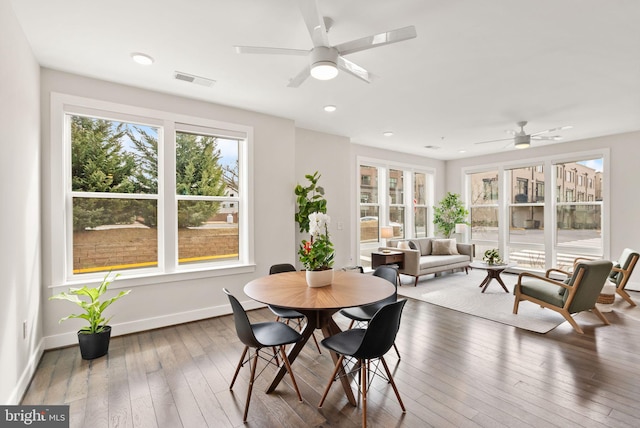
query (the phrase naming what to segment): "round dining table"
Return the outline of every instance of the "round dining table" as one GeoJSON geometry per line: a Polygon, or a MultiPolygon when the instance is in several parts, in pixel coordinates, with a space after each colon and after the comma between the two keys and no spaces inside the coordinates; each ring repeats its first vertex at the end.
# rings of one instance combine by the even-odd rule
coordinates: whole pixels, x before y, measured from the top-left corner
{"type": "MultiPolygon", "coordinates": [[[[344,308],[360,306],[378,302],[392,295],[395,291],[395,286],[387,280],[371,275],[348,271],[335,271],[332,284],[322,287],[312,288],[307,285],[304,271],[274,274],[258,278],[246,284],[244,288],[245,294],[252,299],[265,304],[293,309],[305,315],[307,321],[301,333],[302,339],[290,348],[288,354],[289,361],[292,365],[296,358],[316,329],[320,329],[325,338],[342,331],[332,318],[333,314],[344,308]]],[[[286,373],[286,366],[282,364],[273,381],[265,392],[270,393],[276,388],[286,373]]],[[[356,405],[356,401],[346,376],[340,376],[341,381],[350,404],[356,405]]],[[[337,354],[331,353],[335,365],[338,358],[337,354]]]]}

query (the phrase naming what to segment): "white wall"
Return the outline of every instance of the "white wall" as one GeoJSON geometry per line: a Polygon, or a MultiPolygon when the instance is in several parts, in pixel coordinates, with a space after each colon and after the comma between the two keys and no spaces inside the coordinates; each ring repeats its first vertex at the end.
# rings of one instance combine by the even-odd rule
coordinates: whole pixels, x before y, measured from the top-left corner
{"type": "MultiPolygon", "coordinates": [[[[507,151],[503,153],[451,161],[447,161],[447,169],[446,180],[448,190],[461,193],[463,184],[463,168],[485,165],[497,165],[507,162],[520,160],[524,157],[532,159],[551,156],[560,156],[567,154],[596,150],[609,149],[610,155],[610,162],[608,174],[610,181],[609,186],[610,192],[608,196],[610,205],[610,254],[612,258],[616,259],[625,247],[640,249],[640,229],[636,226],[640,212],[640,201],[638,187],[640,180],[640,132],[629,133],[595,138],[578,141],[539,147],[532,147],[523,151],[507,151]]],[[[640,282],[636,273],[630,281],[640,282]]]]}
{"type": "MultiPolygon", "coordinates": [[[[352,201],[350,179],[350,143],[348,138],[335,136],[303,129],[296,129],[295,168],[296,183],[306,187],[309,183],[304,176],[318,171],[321,176],[318,184],[324,188],[327,201],[327,213],[331,218],[329,231],[335,251],[334,267],[338,269],[348,265],[353,265],[351,250],[351,227],[350,220],[352,201]]],[[[310,239],[307,235],[300,234],[297,223],[293,222],[297,238],[295,261],[298,268],[303,268],[297,257],[297,250],[302,239],[310,239]]],[[[291,187],[291,195],[295,202],[295,196],[291,187]]]]}
{"type": "Polygon", "coordinates": [[[40,286],[41,278],[40,255],[40,154],[39,67],[16,19],[9,0],[0,0],[0,27],[2,31],[0,42],[0,194],[2,205],[0,212],[0,261],[2,306],[0,310],[0,404],[17,404],[25,390],[41,355],[40,286]],[[23,339],[23,321],[27,324],[27,338],[23,339]]]}
{"type": "MultiPolygon", "coordinates": [[[[257,306],[257,302],[249,301],[242,293],[243,286],[250,280],[268,273],[269,266],[291,256],[295,243],[293,223],[294,209],[293,189],[295,185],[294,172],[294,149],[295,129],[292,121],[266,115],[144,90],[47,69],[43,69],[41,83],[42,126],[43,132],[43,177],[50,175],[50,156],[54,155],[50,143],[50,94],[54,92],[201,117],[253,127],[254,189],[255,271],[250,273],[169,282],[133,287],[132,293],[111,307],[110,314],[116,314],[112,321],[115,335],[218,315],[230,312],[227,299],[220,289],[227,286],[248,308],[257,306]]],[[[43,230],[43,306],[44,334],[47,348],[76,343],[75,333],[82,323],[78,319],[59,324],[57,320],[73,309],[67,302],[45,300],[49,296],[62,289],[50,289],[52,282],[50,259],[51,251],[59,251],[59,244],[51,246],[51,226],[44,221],[43,230]]],[[[50,215],[50,204],[48,192],[43,192],[43,218],[48,219],[50,215]]],[[[115,282],[120,286],[128,287],[125,278],[115,282]]]]}

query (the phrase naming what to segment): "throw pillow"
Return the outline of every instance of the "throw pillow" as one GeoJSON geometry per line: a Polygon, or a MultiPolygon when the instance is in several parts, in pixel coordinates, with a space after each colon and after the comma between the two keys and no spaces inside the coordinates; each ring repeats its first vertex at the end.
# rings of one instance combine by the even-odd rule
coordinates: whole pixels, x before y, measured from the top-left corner
{"type": "Polygon", "coordinates": [[[418,248],[415,242],[413,241],[409,241],[408,244],[409,248],[413,250],[418,250],[418,248]]]}
{"type": "Polygon", "coordinates": [[[459,254],[457,250],[456,243],[456,239],[434,239],[432,242],[432,250],[431,254],[436,255],[457,255],[459,254]]]}

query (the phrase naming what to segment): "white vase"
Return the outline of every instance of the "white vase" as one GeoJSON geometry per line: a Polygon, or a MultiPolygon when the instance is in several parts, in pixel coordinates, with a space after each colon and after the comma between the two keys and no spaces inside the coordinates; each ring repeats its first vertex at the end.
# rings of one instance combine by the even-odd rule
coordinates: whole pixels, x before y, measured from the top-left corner
{"type": "Polygon", "coordinates": [[[331,284],[333,280],[333,269],[328,269],[326,270],[315,271],[309,270],[306,271],[306,282],[309,287],[321,287],[326,286],[331,284]]]}

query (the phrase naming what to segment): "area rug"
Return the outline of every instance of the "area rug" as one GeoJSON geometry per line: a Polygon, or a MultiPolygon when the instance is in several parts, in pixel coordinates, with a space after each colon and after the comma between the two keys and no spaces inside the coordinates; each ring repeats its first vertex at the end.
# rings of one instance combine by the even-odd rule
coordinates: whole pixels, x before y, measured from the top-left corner
{"type": "MultiPolygon", "coordinates": [[[[413,286],[414,278],[402,276],[402,286],[398,288],[398,294],[439,306],[504,324],[539,333],[547,333],[566,321],[561,315],[551,310],[543,309],[529,302],[521,302],[517,316],[512,313],[514,300],[513,287],[517,279],[517,275],[507,274],[501,274],[502,278],[510,293],[505,292],[497,281],[493,280],[483,294],[478,286],[483,280],[486,275],[484,271],[476,270],[470,270],[468,275],[461,273],[447,274],[437,277],[429,275],[419,281],[417,287],[413,286]]],[[[588,317],[596,315],[587,314],[588,317]]]]}

